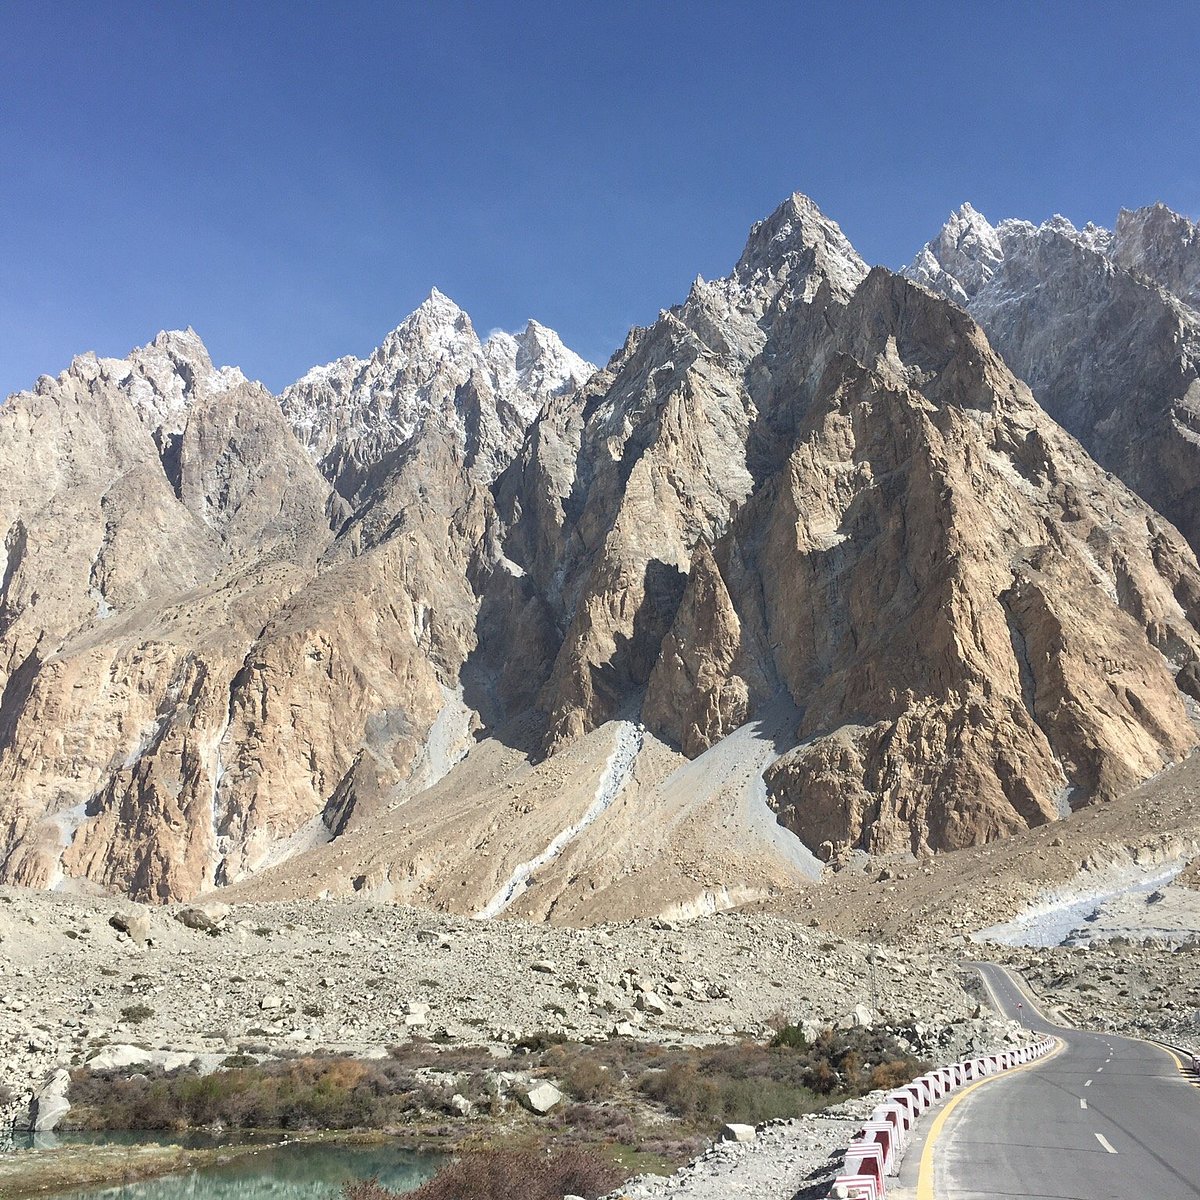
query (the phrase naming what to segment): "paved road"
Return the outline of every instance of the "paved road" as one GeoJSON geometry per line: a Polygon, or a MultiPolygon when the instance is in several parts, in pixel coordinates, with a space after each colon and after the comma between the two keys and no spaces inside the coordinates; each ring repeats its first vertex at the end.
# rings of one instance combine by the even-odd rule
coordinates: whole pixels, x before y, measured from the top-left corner
{"type": "Polygon", "coordinates": [[[1035,1030],[1052,1032],[1066,1044],[1057,1055],[1027,1069],[983,1084],[966,1094],[951,1108],[926,1157],[925,1177],[918,1179],[922,1146],[910,1149],[900,1181],[902,1195],[915,1195],[921,1200],[988,1200],[1017,1197],[1038,1200],[1193,1200],[1200,1197],[1200,1090],[1185,1079],[1168,1052],[1136,1040],[1060,1027],[1045,1019],[1009,973],[993,964],[982,964],[981,971],[999,1009],[1035,1030]]]}

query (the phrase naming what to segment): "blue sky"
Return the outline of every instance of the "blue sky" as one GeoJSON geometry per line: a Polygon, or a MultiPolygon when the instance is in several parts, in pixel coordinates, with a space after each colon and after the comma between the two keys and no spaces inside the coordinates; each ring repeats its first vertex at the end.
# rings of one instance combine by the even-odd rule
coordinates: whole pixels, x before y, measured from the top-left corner
{"type": "Polygon", "coordinates": [[[277,390],[316,362],[369,350],[436,285],[468,309],[481,333],[538,317],[584,354],[602,361],[628,330],[684,295],[693,276],[723,274],[736,259],[749,227],[794,189],[809,193],[872,261],[901,266],[964,198],[989,215],[1042,219],[1054,212],[1111,225],[1118,208],[1162,200],[1193,217],[1199,212],[1200,6],[1180,3],[752,3],[327,3],[6,3],[0,6],[0,396],[59,370],[84,349],[120,356],[164,327],[195,326],[218,362],[235,363],[277,390]]]}

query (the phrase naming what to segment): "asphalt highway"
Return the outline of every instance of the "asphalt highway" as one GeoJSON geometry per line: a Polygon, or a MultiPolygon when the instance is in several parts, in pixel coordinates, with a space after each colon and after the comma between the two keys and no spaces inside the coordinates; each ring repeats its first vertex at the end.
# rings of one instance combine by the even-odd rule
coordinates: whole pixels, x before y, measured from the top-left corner
{"type": "Polygon", "coordinates": [[[923,1120],[925,1144],[914,1145],[906,1156],[897,1194],[924,1200],[1012,1200],[1195,1200],[1200,1197],[1200,1089],[1186,1077],[1179,1062],[1167,1050],[1137,1040],[1061,1027],[1047,1020],[1011,974],[994,964],[978,965],[997,1008],[1036,1031],[1055,1035],[1064,1045],[1053,1057],[963,1091],[946,1106],[944,1117],[928,1116],[923,1120]]]}

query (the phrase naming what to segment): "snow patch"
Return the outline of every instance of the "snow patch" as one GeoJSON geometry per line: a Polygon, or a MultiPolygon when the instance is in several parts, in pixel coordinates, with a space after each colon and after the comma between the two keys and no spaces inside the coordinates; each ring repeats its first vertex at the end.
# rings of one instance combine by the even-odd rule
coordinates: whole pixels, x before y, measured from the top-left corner
{"type": "Polygon", "coordinates": [[[616,745],[608,759],[597,786],[594,800],[579,820],[561,831],[541,853],[534,858],[518,865],[508,880],[486,905],[474,915],[479,920],[492,919],[503,911],[527,889],[532,874],[555,858],[585,829],[593,823],[616,799],[632,777],[635,761],[643,745],[645,730],[639,722],[619,721],[616,745]]]}
{"type": "Polygon", "coordinates": [[[277,840],[238,876],[241,878],[280,864],[300,854],[327,844],[332,840],[333,835],[323,821],[320,811],[288,836],[277,840]]]}
{"type": "Polygon", "coordinates": [[[210,819],[211,841],[208,870],[211,883],[215,886],[217,876],[228,849],[227,840],[220,833],[219,791],[227,771],[223,758],[222,745],[230,724],[230,712],[227,706],[223,722],[216,732],[210,747],[209,777],[211,782],[210,795],[210,819]]]}
{"type": "Polygon", "coordinates": [[[72,843],[77,831],[87,817],[87,802],[82,802],[67,809],[51,814],[45,819],[47,824],[57,832],[58,844],[58,855],[46,885],[49,890],[59,890],[65,881],[65,872],[63,866],[63,856],[72,843]]]}
{"type": "Polygon", "coordinates": [[[1096,870],[1082,870],[1073,883],[1049,890],[1042,898],[1010,921],[985,928],[971,935],[973,941],[1015,946],[1049,947],[1062,945],[1095,918],[1106,903],[1117,898],[1135,895],[1147,895],[1168,883],[1178,875],[1187,861],[1186,855],[1167,860],[1140,864],[1135,861],[1096,870]]]}
{"type": "Polygon", "coordinates": [[[724,886],[713,890],[704,890],[691,900],[679,902],[661,911],[659,918],[665,920],[678,920],[687,921],[709,916],[755,901],[770,898],[772,893],[768,890],[745,886],[731,888],[724,886]]]}
{"type": "Polygon", "coordinates": [[[428,733],[406,788],[409,795],[414,795],[434,785],[446,776],[467,754],[473,745],[472,729],[475,713],[465,702],[463,688],[460,682],[453,690],[439,683],[444,702],[428,733]]]}

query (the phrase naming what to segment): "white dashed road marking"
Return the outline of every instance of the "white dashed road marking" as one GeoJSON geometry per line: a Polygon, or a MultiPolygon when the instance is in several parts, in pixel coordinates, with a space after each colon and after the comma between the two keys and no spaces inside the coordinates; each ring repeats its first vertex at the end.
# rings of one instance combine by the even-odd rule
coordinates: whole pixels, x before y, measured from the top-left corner
{"type": "Polygon", "coordinates": [[[1087,1109],[1088,1105],[1086,1100],[1080,1097],[1080,1109],[1087,1109]]]}
{"type": "Polygon", "coordinates": [[[1117,1154],[1118,1152],[1104,1136],[1099,1133],[1095,1133],[1095,1136],[1102,1146],[1108,1153],[1117,1154]]]}

